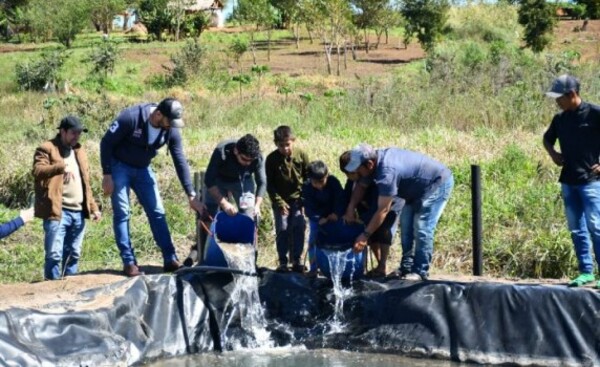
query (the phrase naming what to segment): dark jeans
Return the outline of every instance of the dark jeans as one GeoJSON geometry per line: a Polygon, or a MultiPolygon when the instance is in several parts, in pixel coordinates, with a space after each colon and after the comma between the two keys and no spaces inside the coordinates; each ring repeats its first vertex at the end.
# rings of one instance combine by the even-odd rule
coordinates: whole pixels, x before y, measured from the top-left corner
{"type": "Polygon", "coordinates": [[[300,203],[291,204],[287,215],[282,215],[279,207],[273,206],[273,211],[275,224],[276,238],[276,245],[280,265],[288,265],[288,252],[293,264],[300,264],[300,260],[303,251],[305,238],[306,221],[302,211],[302,207],[300,203]]]}

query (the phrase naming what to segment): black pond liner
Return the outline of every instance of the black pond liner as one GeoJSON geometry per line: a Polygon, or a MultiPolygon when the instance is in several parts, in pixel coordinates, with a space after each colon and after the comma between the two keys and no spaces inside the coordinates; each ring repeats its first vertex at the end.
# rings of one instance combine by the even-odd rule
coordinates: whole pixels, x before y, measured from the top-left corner
{"type": "MultiPolygon", "coordinates": [[[[281,274],[261,269],[259,289],[272,337],[276,345],[304,345],[310,348],[329,348],[365,352],[390,353],[413,357],[434,358],[476,363],[554,366],[600,366],[600,294],[594,291],[553,286],[433,281],[417,282],[397,280],[359,281],[352,283],[356,295],[345,302],[344,317],[348,325],[343,333],[328,335],[327,323],[333,316],[331,285],[328,279],[310,279],[295,273],[281,274]]],[[[223,349],[220,321],[232,311],[225,306],[229,296],[225,290],[233,278],[231,273],[209,271],[183,271],[180,276],[168,275],[143,276],[84,293],[89,300],[109,292],[121,292],[111,306],[90,310],[75,303],[58,303],[41,311],[13,308],[0,313],[0,366],[64,366],[133,365],[156,359],[223,349]]],[[[228,330],[227,338],[251,338],[234,318],[228,330]]]]}

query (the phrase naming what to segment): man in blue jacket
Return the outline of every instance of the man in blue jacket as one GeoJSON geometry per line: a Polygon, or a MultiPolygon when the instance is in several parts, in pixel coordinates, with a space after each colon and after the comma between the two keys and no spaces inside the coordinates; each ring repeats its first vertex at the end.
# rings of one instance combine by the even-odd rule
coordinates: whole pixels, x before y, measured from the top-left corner
{"type": "Polygon", "coordinates": [[[113,211],[113,227],[116,241],[124,266],[124,274],[131,277],[143,274],[138,267],[130,237],[129,228],[130,211],[129,192],[133,189],[148,218],[154,239],[162,251],[164,272],[174,271],[181,267],[176,254],[166,220],[165,212],[158,188],[156,177],[150,165],[151,160],[157,155],[157,150],[167,144],[175,166],[178,177],[188,197],[190,207],[201,212],[201,204],[195,198],[195,191],[191,180],[189,167],[184,154],[181,131],[184,126],[182,118],[183,108],[178,100],[169,97],[158,104],[152,103],[139,104],[123,110],[104,135],[100,145],[103,176],[103,190],[105,195],[111,195],[113,211]]]}

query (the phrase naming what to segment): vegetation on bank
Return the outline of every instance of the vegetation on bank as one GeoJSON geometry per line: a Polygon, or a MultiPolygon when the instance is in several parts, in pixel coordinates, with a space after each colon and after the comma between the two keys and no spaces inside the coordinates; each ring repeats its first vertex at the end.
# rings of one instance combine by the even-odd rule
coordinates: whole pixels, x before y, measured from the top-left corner
{"type": "MultiPolygon", "coordinates": [[[[26,205],[33,183],[30,172],[35,146],[56,133],[57,121],[66,113],[77,113],[91,130],[82,140],[89,152],[94,194],[103,206],[104,219],[99,223],[88,223],[80,270],[121,269],[119,254],[113,240],[110,201],[101,196],[101,172],[99,162],[99,141],[109,124],[122,107],[142,101],[156,101],[170,94],[182,100],[186,108],[185,150],[193,171],[204,170],[213,147],[222,139],[253,133],[260,139],[265,154],[273,150],[272,129],[281,124],[290,124],[298,135],[298,143],[312,158],[325,160],[339,178],[343,178],[337,166],[338,154],[362,141],[379,147],[396,146],[424,152],[447,164],[455,173],[456,188],[440,223],[436,237],[433,271],[469,273],[471,267],[470,164],[481,164],[483,176],[484,250],[484,272],[489,275],[519,277],[561,277],[576,272],[576,263],[566,226],[557,182],[558,170],[546,156],[540,138],[557,107],[542,94],[556,73],[572,72],[582,80],[584,99],[598,102],[600,95],[596,63],[581,63],[578,52],[563,48],[537,55],[521,47],[522,32],[515,7],[505,4],[451,7],[445,37],[424,59],[396,67],[390,74],[367,77],[274,74],[267,68],[250,68],[235,61],[251,58],[243,46],[244,35],[208,32],[201,35],[201,49],[193,42],[133,44],[117,43],[118,52],[105,48],[96,33],[78,37],[68,52],[54,44],[26,45],[25,50],[0,54],[0,95],[0,125],[4,147],[0,152],[0,220],[8,220],[26,205]],[[65,58],[54,79],[57,92],[45,93],[25,90],[18,77],[17,66],[38,61],[43,50],[65,58]],[[113,72],[97,65],[113,65],[102,55],[116,53],[113,72]],[[62,91],[66,82],[70,93],[62,91]]],[[[4,282],[41,280],[43,259],[43,233],[39,219],[3,241],[0,247],[0,280],[4,282]]],[[[182,258],[193,241],[195,225],[169,156],[163,152],[153,161],[175,243],[182,258]]],[[[160,257],[140,205],[132,205],[131,233],[140,264],[160,264],[160,257]]],[[[265,204],[259,239],[259,265],[275,267],[276,261],[270,206],[265,204]]],[[[391,266],[397,265],[401,247],[393,246],[391,266]]],[[[258,51],[258,64],[267,65],[266,51],[258,51]]],[[[290,32],[277,31],[272,38],[285,41],[290,32]]],[[[110,42],[119,41],[119,34],[113,34],[110,42]]]]}

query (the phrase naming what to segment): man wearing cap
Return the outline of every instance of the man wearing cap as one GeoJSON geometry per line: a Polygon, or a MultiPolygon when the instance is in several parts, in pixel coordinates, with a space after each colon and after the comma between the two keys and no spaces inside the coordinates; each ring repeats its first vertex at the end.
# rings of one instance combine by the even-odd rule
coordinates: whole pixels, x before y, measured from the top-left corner
{"type": "MultiPolygon", "coordinates": [[[[600,150],[600,107],[583,101],[579,94],[580,84],[576,78],[565,74],[555,79],[547,96],[555,100],[561,111],[555,115],[548,129],[543,136],[543,144],[554,163],[562,168],[559,178],[568,226],[574,246],[579,266],[579,275],[569,282],[569,286],[578,287],[595,281],[594,272],[594,265],[591,253],[592,243],[597,262],[600,264],[600,166],[599,162],[600,150]],[[560,153],[554,147],[557,139],[559,143],[560,153]]],[[[600,289],[600,281],[595,285],[600,289]]]]}
{"type": "Polygon", "coordinates": [[[360,184],[355,186],[344,219],[348,221],[354,220],[356,207],[362,198],[368,185],[372,181],[376,184],[379,193],[377,209],[362,234],[355,239],[354,251],[359,252],[364,249],[371,234],[375,232],[384,221],[390,209],[394,196],[405,200],[402,210],[401,219],[403,254],[399,271],[401,278],[412,280],[427,280],[430,263],[432,258],[434,233],[439,219],[450,196],[453,186],[453,176],[450,170],[441,163],[421,153],[393,148],[375,150],[367,144],[360,144],[351,151],[350,160],[344,169],[348,172],[358,174],[361,179],[360,184]]]}
{"type": "Polygon", "coordinates": [[[175,166],[178,177],[188,198],[190,207],[201,212],[201,204],[195,199],[195,191],[191,180],[189,167],[184,153],[181,133],[184,123],[182,119],[183,107],[177,99],[167,98],[158,104],[152,103],[139,104],[125,109],[110,126],[101,141],[101,162],[103,173],[103,190],[105,195],[110,195],[113,209],[113,227],[116,241],[124,266],[124,274],[131,277],[143,274],[138,267],[129,231],[130,207],[129,199],[130,189],[134,191],[147,216],[154,239],[162,251],[164,272],[176,271],[181,265],[178,260],[168,227],[162,201],[158,189],[156,177],[150,165],[151,160],[156,156],[159,148],[167,144],[175,166]]]}
{"type": "Polygon", "coordinates": [[[100,220],[101,214],[92,194],[89,177],[89,170],[86,152],[78,141],[82,133],[87,131],[76,116],[67,116],[61,120],[58,133],[54,139],[45,142],[35,150],[33,168],[35,195],[34,212],[36,217],[43,219],[45,256],[44,277],[48,280],[56,280],[69,275],[73,275],[77,273],[85,227],[85,219],[100,220]]]}

